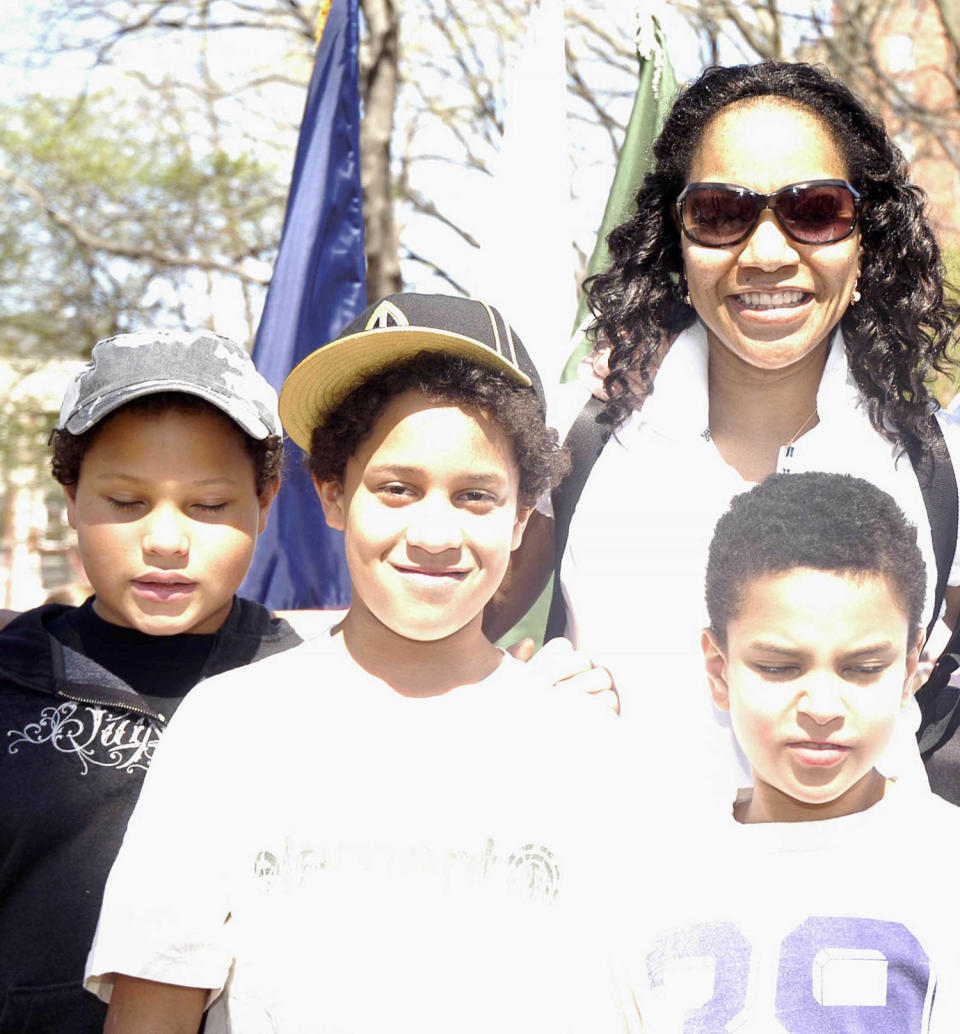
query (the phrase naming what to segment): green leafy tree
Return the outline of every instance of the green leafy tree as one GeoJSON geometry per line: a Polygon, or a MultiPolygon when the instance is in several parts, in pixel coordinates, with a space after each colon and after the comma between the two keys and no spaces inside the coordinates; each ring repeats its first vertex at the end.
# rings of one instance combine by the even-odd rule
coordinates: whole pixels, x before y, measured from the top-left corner
{"type": "Polygon", "coordinates": [[[0,460],[0,482],[9,478],[13,470],[42,470],[52,413],[37,410],[50,391],[40,372],[49,359],[84,358],[98,339],[146,325],[209,323],[215,295],[235,298],[238,324],[249,341],[269,274],[282,216],[284,194],[274,175],[251,153],[232,153],[197,143],[182,121],[165,116],[161,97],[128,99],[104,92],[75,101],[37,96],[20,97],[0,105],[0,199],[6,217],[0,230],[0,359],[5,360],[0,460]]]}
{"type": "Polygon", "coordinates": [[[30,357],[84,355],[98,338],[156,321],[167,323],[203,309],[203,300],[219,288],[232,288],[251,316],[267,282],[282,213],[283,190],[252,153],[232,155],[208,146],[198,148],[186,127],[143,98],[131,101],[100,93],[74,101],[29,95],[0,106],[0,189],[7,218],[0,233],[0,355],[30,357]]]}

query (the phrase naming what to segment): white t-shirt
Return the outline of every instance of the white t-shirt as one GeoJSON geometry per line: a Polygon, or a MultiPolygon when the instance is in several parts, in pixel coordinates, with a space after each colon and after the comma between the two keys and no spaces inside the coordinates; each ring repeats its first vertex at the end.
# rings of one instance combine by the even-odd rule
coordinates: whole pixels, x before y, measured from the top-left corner
{"type": "Polygon", "coordinates": [[[960,810],[926,791],[889,786],[885,799],[863,813],[821,821],[740,825],[730,817],[689,831],[688,841],[658,859],[665,871],[655,895],[646,882],[637,888],[637,902],[623,912],[628,943],[634,945],[627,972],[647,1030],[660,1034],[938,1034],[960,1032],[960,898],[952,891],[950,874],[960,849],[960,810]]]}
{"type": "MultiPolygon", "coordinates": [[[[613,670],[625,719],[673,731],[664,741],[672,752],[681,739],[685,757],[695,750],[717,762],[724,801],[732,785],[748,785],[749,772],[730,735],[728,718],[711,707],[699,646],[701,630],[707,623],[703,584],[707,555],[715,524],[734,496],[753,487],[725,462],[708,435],[708,346],[704,327],[698,322],[675,339],[656,376],[654,392],[609,441],[592,470],[573,517],[560,572],[571,640],[594,660],[613,670]]],[[[858,475],[890,493],[916,527],[928,574],[927,624],[932,606],[936,569],[928,521],[916,475],[906,454],[895,463],[896,449],[873,429],[848,365],[842,336],[838,330],[830,348],[817,397],[819,423],[779,456],[779,472],[823,471],[858,475]]],[[[951,454],[960,458],[960,420],[948,413],[938,415],[951,454]]],[[[571,408],[569,397],[554,407],[559,423],[571,408]]],[[[948,584],[960,585],[960,564],[955,559],[948,584]]]]}
{"type": "Polygon", "coordinates": [[[206,1032],[415,1032],[564,1031],[624,1029],[619,1006],[590,960],[599,957],[590,903],[611,858],[617,857],[614,796],[606,792],[631,780],[616,720],[599,703],[532,682],[525,666],[508,657],[488,679],[430,699],[405,698],[355,665],[338,636],[325,636],[262,662],[205,682],[191,692],[164,736],[106,888],[100,922],[88,963],[88,987],[108,999],[112,973],[226,991],[212,1008],[206,1032]]]}

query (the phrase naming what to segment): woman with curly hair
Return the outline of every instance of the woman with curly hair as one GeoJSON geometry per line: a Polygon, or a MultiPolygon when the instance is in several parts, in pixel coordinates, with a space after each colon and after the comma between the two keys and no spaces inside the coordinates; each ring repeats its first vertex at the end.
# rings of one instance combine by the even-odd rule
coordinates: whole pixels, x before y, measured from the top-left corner
{"type": "MultiPolygon", "coordinates": [[[[685,755],[698,728],[712,745],[727,734],[708,707],[694,649],[704,624],[703,577],[710,532],[732,497],[773,472],[820,470],[859,475],[891,493],[920,529],[929,581],[936,584],[934,552],[921,490],[907,452],[949,448],[960,466],[958,423],[939,409],[929,386],[933,373],[951,368],[948,350],[960,311],[944,297],[941,255],[924,213],[924,193],[909,181],[907,164],[877,116],[828,72],[805,64],[772,62],[707,70],[680,94],[654,147],[655,163],[636,196],[636,212],[609,235],[611,266],[587,285],[599,352],[605,361],[607,439],[577,502],[560,568],[569,637],[614,673],[624,716],[661,720],[665,743],[682,728],[685,755]]],[[[960,608],[960,565],[953,556],[943,617],[951,627],[960,608]]],[[[537,586],[536,562],[523,557],[513,582],[518,598],[537,586]]],[[[548,537],[531,526],[526,539],[549,555],[548,537]]],[[[935,592],[930,589],[925,620],[931,619],[935,592]]]]}

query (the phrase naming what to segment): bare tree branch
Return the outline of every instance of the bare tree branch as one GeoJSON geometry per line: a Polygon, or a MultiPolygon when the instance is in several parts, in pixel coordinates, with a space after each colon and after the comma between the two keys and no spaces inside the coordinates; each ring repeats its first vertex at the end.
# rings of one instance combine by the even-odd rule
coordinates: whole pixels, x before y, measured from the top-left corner
{"type": "Polygon", "coordinates": [[[472,247],[479,248],[480,244],[470,233],[455,223],[438,209],[434,202],[415,191],[407,191],[406,200],[419,212],[436,220],[453,231],[472,247]]]}
{"type": "Polygon", "coordinates": [[[404,252],[404,257],[409,260],[424,266],[429,269],[433,274],[446,282],[460,294],[464,296],[469,296],[470,291],[448,273],[434,262],[426,257],[406,248],[404,252]]]}
{"type": "Polygon", "coordinates": [[[565,48],[567,65],[567,74],[572,92],[586,103],[595,116],[597,121],[607,132],[612,152],[612,159],[615,163],[619,150],[619,145],[625,127],[615,121],[607,112],[605,107],[601,106],[597,98],[581,76],[568,43],[565,48]]]}
{"type": "Polygon", "coordinates": [[[586,8],[578,6],[566,8],[565,15],[568,23],[579,26],[585,29],[602,43],[601,51],[613,57],[619,56],[630,61],[636,61],[636,49],[629,44],[629,36],[623,37],[617,37],[602,26],[587,14],[586,8]]]}

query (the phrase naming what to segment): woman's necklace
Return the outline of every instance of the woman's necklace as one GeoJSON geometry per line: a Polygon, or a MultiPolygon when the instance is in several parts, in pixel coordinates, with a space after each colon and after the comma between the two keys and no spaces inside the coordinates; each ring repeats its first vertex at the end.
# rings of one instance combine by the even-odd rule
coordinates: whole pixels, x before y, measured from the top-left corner
{"type": "Polygon", "coordinates": [[[790,438],[789,438],[784,447],[789,448],[793,446],[797,440],[817,414],[816,404],[812,411],[801,424],[790,438]]]}
{"type": "Polygon", "coordinates": [[[782,459],[778,465],[779,473],[788,474],[791,472],[791,468],[785,465],[785,461],[789,460],[794,456],[795,450],[795,443],[797,439],[804,431],[817,414],[816,405],[813,410],[804,421],[781,450],[782,459]]]}
{"type": "MultiPolygon", "coordinates": [[[[805,430],[817,414],[817,408],[815,404],[814,408],[784,445],[783,448],[789,450],[786,455],[792,455],[792,450],[796,441],[805,430]]],[[[700,435],[706,441],[712,441],[712,433],[709,425],[700,435]]]]}

